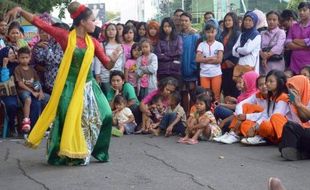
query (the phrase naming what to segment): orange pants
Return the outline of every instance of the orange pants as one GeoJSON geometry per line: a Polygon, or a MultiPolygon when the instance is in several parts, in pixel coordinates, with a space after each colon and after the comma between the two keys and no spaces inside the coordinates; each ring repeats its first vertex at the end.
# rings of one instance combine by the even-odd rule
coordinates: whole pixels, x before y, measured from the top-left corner
{"type": "Polygon", "coordinates": [[[204,88],[208,88],[212,90],[215,96],[215,100],[218,101],[220,101],[221,85],[222,81],[222,77],[220,74],[219,76],[211,77],[200,77],[201,86],[204,88]]]}
{"type": "Polygon", "coordinates": [[[281,141],[283,128],[284,126],[287,122],[287,120],[283,115],[279,114],[273,114],[269,120],[270,121],[266,120],[262,122],[259,128],[258,134],[262,137],[266,138],[267,139],[271,142],[275,144],[277,144],[281,141]]]}
{"type": "MultiPolygon", "coordinates": [[[[250,129],[255,126],[256,122],[250,120],[246,120],[241,122],[239,129],[240,129],[240,133],[245,137],[249,136],[247,135],[249,130],[250,129]]],[[[244,104],[242,108],[243,108],[243,114],[247,114],[263,112],[263,108],[260,106],[256,104],[244,104]]],[[[237,125],[238,121],[237,117],[235,115],[229,127],[231,129],[235,127],[237,125]]]]}

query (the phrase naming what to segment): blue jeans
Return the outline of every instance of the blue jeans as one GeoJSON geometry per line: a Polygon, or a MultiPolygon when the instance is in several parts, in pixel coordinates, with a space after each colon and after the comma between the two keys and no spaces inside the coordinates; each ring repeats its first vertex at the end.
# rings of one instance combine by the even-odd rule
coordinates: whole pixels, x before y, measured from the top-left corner
{"type": "Polygon", "coordinates": [[[230,116],[234,114],[234,111],[231,110],[225,107],[221,106],[217,106],[214,111],[214,115],[217,120],[220,119],[224,120],[225,119],[230,116]]]}
{"type": "MultiPolygon", "coordinates": [[[[161,130],[166,130],[171,123],[176,119],[177,115],[176,113],[166,113],[163,117],[161,121],[159,126],[161,130]]],[[[173,128],[172,132],[175,134],[179,134],[183,136],[185,135],[185,127],[183,123],[181,122],[183,121],[179,121],[173,128]]]]}
{"type": "MultiPolygon", "coordinates": [[[[227,108],[222,106],[217,106],[219,107],[216,107],[214,111],[214,115],[216,119],[216,120],[221,119],[223,120],[234,114],[234,111],[231,110],[227,108]]],[[[229,126],[231,122],[232,121],[229,121],[225,123],[222,129],[222,133],[224,134],[225,132],[229,132],[230,128],[229,130],[229,126]]]]}
{"type": "Polygon", "coordinates": [[[6,108],[7,115],[9,120],[8,123],[10,129],[11,131],[15,124],[14,122],[18,112],[18,101],[17,96],[5,96],[0,98],[4,103],[6,108]]]}

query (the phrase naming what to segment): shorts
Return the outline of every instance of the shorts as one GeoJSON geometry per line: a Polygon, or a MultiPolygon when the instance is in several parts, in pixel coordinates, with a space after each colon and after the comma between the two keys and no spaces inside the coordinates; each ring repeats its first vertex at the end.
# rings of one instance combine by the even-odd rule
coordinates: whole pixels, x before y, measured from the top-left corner
{"type": "Polygon", "coordinates": [[[125,124],[125,134],[133,134],[135,131],[136,125],[137,127],[136,123],[132,123],[134,122],[125,124]]]}
{"type": "Polygon", "coordinates": [[[31,92],[27,91],[21,91],[20,93],[19,91],[19,95],[18,93],[19,97],[23,103],[24,103],[27,98],[31,98],[32,94],[31,92]]]}

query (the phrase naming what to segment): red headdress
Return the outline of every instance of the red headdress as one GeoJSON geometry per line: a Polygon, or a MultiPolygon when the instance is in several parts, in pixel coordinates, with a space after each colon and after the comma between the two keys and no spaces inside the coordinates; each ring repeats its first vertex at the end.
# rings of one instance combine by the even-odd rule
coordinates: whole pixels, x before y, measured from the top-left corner
{"type": "Polygon", "coordinates": [[[76,11],[71,14],[70,16],[72,19],[76,19],[80,14],[86,10],[86,6],[82,4],[80,4],[76,11]]]}

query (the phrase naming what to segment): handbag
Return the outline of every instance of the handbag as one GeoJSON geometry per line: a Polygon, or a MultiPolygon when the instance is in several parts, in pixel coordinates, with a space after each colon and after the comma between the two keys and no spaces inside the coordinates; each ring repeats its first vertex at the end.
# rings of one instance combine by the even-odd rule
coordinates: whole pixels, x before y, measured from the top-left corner
{"type": "Polygon", "coordinates": [[[15,81],[13,76],[11,76],[9,80],[2,82],[0,82],[0,96],[13,96],[17,95],[16,87],[15,85],[15,81]]]}
{"type": "Polygon", "coordinates": [[[233,70],[233,78],[231,78],[235,81],[237,81],[238,78],[242,77],[243,74],[250,71],[253,71],[255,67],[251,67],[248,65],[241,65],[237,64],[237,66],[236,64],[233,70]]]}
{"type": "MultiPolygon", "coordinates": [[[[278,61],[282,60],[284,56],[283,57],[283,53],[279,54],[274,54],[267,60],[270,61],[278,61]]],[[[268,46],[264,48],[262,48],[262,51],[265,52],[270,52],[273,47],[274,46],[270,46],[272,41],[273,41],[276,36],[278,33],[278,31],[271,39],[269,42],[268,46]]]]}

